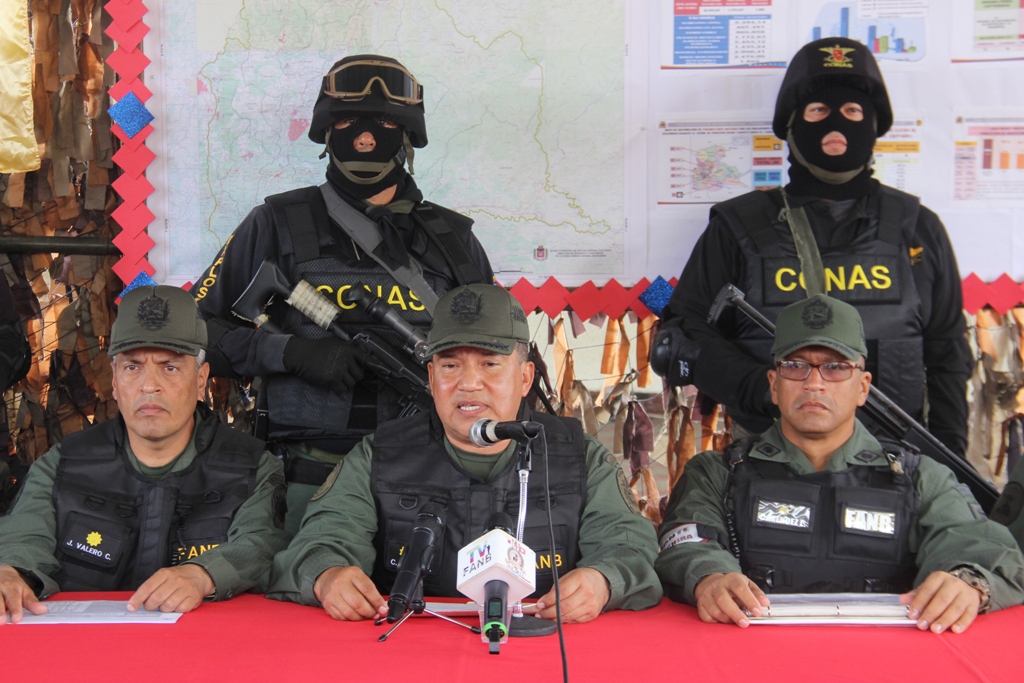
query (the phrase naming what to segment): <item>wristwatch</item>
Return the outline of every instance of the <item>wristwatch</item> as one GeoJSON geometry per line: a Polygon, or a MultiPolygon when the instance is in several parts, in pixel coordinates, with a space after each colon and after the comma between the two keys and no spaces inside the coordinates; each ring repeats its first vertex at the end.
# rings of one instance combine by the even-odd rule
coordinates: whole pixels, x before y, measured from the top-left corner
{"type": "Polygon", "coordinates": [[[991,606],[991,588],[989,583],[982,573],[969,566],[961,565],[949,571],[949,574],[963,581],[973,588],[979,591],[981,595],[981,602],[979,606],[979,613],[987,612],[991,606]]]}

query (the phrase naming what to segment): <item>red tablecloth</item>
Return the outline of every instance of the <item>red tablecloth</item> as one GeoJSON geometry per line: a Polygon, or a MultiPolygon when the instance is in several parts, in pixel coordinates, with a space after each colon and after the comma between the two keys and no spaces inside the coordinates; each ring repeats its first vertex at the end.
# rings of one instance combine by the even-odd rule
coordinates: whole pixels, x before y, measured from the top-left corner
{"type": "MultiPolygon", "coordinates": [[[[320,609],[266,600],[262,596],[244,595],[224,603],[205,604],[173,625],[0,626],[0,681],[177,681],[372,681],[382,683],[413,681],[510,681],[528,683],[562,680],[557,637],[509,640],[499,656],[491,656],[477,635],[430,617],[411,618],[385,644],[376,641],[384,629],[369,622],[343,623],[333,621],[320,609]]],[[[1024,606],[980,617],[965,634],[936,635],[911,628],[772,626],[753,626],[745,630],[732,626],[702,624],[693,609],[666,601],[647,612],[613,612],[589,624],[565,626],[570,680],[579,683],[594,681],[791,683],[830,681],[858,683],[897,682],[1015,682],[1024,681],[1024,606]]],[[[128,594],[60,594],[60,599],[127,599],[128,594]]]]}

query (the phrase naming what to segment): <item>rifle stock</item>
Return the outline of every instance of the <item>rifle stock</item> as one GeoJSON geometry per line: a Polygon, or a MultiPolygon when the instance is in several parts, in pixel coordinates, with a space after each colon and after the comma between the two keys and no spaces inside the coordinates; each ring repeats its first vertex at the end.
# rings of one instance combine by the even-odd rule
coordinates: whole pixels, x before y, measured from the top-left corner
{"type": "MultiPolygon", "coordinates": [[[[232,307],[232,311],[239,317],[255,324],[258,328],[273,332],[280,332],[270,322],[263,309],[274,296],[278,296],[319,326],[340,339],[351,343],[366,353],[365,366],[401,394],[404,400],[402,416],[433,408],[433,401],[428,389],[428,377],[421,360],[414,360],[372,330],[364,330],[352,336],[336,321],[342,309],[303,280],[293,286],[276,265],[269,259],[263,262],[247,288],[232,307]]],[[[378,297],[360,297],[355,301],[365,307],[373,306],[378,297]]]]}

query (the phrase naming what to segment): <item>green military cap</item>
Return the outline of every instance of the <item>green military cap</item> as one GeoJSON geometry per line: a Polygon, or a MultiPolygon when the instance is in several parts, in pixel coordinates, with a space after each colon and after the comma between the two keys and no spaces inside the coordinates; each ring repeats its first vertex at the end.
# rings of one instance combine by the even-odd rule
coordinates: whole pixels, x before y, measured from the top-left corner
{"type": "Polygon", "coordinates": [[[154,347],[194,356],[207,346],[208,338],[206,322],[200,317],[197,305],[188,292],[180,288],[168,285],[138,287],[124,295],[118,310],[118,315],[112,326],[110,345],[107,353],[112,356],[140,347],[154,347]]]}
{"type": "Polygon", "coordinates": [[[861,356],[868,357],[861,316],[853,306],[823,294],[819,294],[789,305],[781,311],[777,320],[775,339],[771,352],[775,359],[782,358],[797,350],[810,346],[821,346],[836,350],[850,360],[856,360],[861,356]]]}
{"type": "Polygon", "coordinates": [[[529,343],[529,328],[524,311],[516,299],[502,287],[488,284],[472,284],[455,288],[446,293],[435,306],[433,324],[428,334],[426,355],[430,356],[447,349],[462,346],[473,347],[509,356],[514,350],[517,342],[529,343]]]}

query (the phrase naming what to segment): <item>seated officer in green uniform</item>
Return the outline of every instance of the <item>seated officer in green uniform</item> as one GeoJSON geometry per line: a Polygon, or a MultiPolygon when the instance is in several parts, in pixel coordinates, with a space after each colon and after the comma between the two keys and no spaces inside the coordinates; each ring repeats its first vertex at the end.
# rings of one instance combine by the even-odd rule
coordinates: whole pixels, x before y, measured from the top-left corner
{"type": "Polygon", "coordinates": [[[428,339],[430,388],[436,405],[433,411],[383,424],[346,456],[311,501],[300,530],[288,549],[276,557],[269,597],[322,606],[336,620],[359,620],[388,614],[382,595],[389,593],[396,577],[395,565],[407,542],[419,508],[430,501],[447,507],[443,541],[424,585],[425,596],[456,596],[457,551],[483,533],[490,514],[503,511],[515,519],[519,510],[516,443],[508,440],[481,449],[469,439],[470,426],[482,418],[498,421],[531,420],[545,427],[556,546],[552,551],[548,533],[541,448],[537,448],[529,489],[523,542],[537,552],[538,615],[555,618],[552,565],[559,570],[563,619],[584,623],[611,609],[642,609],[655,605],[663,595],[652,565],[657,552],[653,526],[641,516],[616,459],[595,439],[584,434],[578,420],[531,412],[523,400],[532,386],[535,366],[525,358],[530,331],[522,308],[507,291],[491,285],[473,284],[452,289],[439,300],[428,339]]]}
{"type": "Polygon", "coordinates": [[[978,613],[1024,602],[1024,558],[1006,528],[987,519],[965,486],[958,485],[951,471],[927,457],[903,449],[896,443],[877,441],[856,418],[855,410],[867,400],[872,375],[864,370],[866,347],[860,314],[850,305],[821,294],[786,307],[779,315],[772,353],[776,365],[768,373],[772,398],[782,418],[762,435],[736,441],[721,453],[704,452],[690,461],[672,496],[659,535],[661,553],[655,565],[670,598],[697,606],[702,621],[749,625],[744,609],[759,617],[770,593],[831,592],[898,592],[921,630],[964,632],[978,613]]]}
{"type": "Polygon", "coordinates": [[[145,286],[125,294],[112,329],[109,352],[113,360],[113,390],[121,417],[70,435],[31,466],[24,488],[9,515],[0,519],[0,616],[7,607],[13,623],[21,620],[24,609],[39,615],[47,609],[38,599],[60,591],[134,591],[128,608],[188,612],[207,599],[225,600],[245,590],[265,590],[274,554],[288,545],[283,525],[284,480],[281,463],[264,449],[262,442],[226,426],[202,403],[210,367],[204,362],[207,328],[188,292],[171,286],[145,286]]]}

